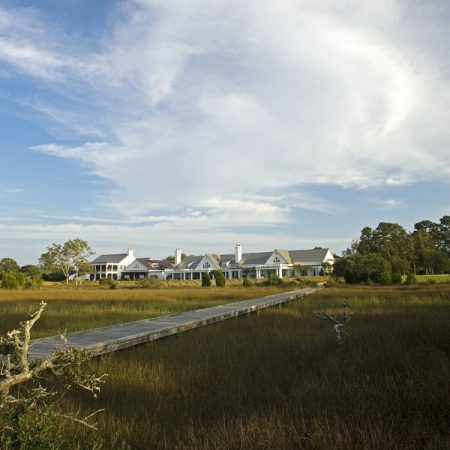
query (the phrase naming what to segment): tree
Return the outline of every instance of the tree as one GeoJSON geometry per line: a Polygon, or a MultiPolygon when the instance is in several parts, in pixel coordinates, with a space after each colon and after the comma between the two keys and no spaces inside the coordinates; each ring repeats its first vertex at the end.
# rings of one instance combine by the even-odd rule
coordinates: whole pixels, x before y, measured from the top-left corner
{"type": "Polygon", "coordinates": [[[19,272],[20,268],[16,261],[14,259],[10,258],[4,258],[0,260],[0,277],[7,273],[14,273],[19,272]]]}
{"type": "Polygon", "coordinates": [[[16,277],[13,273],[6,273],[2,276],[1,287],[5,289],[18,289],[19,287],[19,282],[16,277]]]}
{"type": "Polygon", "coordinates": [[[40,264],[43,269],[49,272],[53,272],[59,270],[64,274],[67,284],[69,279],[70,271],[75,269],[76,275],[76,281],[78,284],[79,274],[83,272],[89,263],[88,258],[94,254],[87,242],[81,239],[77,238],[75,239],[66,241],[64,244],[53,244],[47,248],[47,252],[41,255],[40,260],[40,264]]]}
{"type": "Polygon", "coordinates": [[[29,264],[31,265],[25,265],[20,268],[20,272],[24,274],[26,277],[33,278],[37,278],[42,276],[42,271],[39,267],[29,264]]]}
{"type": "Polygon", "coordinates": [[[203,272],[202,275],[202,287],[207,287],[211,286],[211,280],[210,276],[208,272],[203,272]]]}

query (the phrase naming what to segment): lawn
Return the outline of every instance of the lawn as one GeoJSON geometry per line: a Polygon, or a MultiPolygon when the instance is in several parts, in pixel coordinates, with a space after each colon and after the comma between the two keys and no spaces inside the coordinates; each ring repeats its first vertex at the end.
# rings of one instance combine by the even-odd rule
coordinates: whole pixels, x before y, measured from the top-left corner
{"type": "Polygon", "coordinates": [[[285,290],[292,290],[301,286],[243,288],[242,285],[223,288],[191,286],[185,287],[179,283],[179,287],[168,287],[161,289],[111,289],[62,287],[38,290],[22,290],[14,291],[0,290],[0,335],[15,328],[20,321],[26,319],[40,301],[44,300],[48,305],[45,313],[33,330],[33,339],[58,334],[63,331],[72,332],[170,314],[214,306],[230,302],[269,295],[285,290]]]}
{"type": "Polygon", "coordinates": [[[419,283],[431,283],[429,284],[438,283],[450,283],[450,274],[438,274],[436,275],[416,275],[416,281],[419,283]]]}
{"type": "Polygon", "coordinates": [[[88,368],[94,372],[111,374],[98,400],[94,401],[82,394],[72,394],[67,400],[71,408],[89,411],[105,408],[98,421],[101,435],[108,441],[115,432],[133,448],[142,449],[385,449],[450,449],[449,425],[450,421],[450,285],[394,287],[328,288],[281,308],[266,310],[258,315],[239,318],[92,360],[88,368]],[[338,315],[344,299],[355,314],[347,326],[351,336],[340,350],[330,323],[315,318],[314,311],[322,310],[338,315]]]}

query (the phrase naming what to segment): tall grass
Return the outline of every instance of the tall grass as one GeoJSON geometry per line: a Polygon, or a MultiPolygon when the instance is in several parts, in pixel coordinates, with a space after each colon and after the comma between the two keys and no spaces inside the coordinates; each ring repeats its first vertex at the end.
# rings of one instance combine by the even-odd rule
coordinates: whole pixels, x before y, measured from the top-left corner
{"type": "Polygon", "coordinates": [[[87,396],[72,396],[71,407],[89,410],[100,407],[107,409],[99,420],[100,432],[107,438],[113,429],[135,449],[324,449],[450,449],[450,381],[450,287],[425,287],[407,288],[357,288],[325,289],[309,297],[290,303],[287,307],[267,310],[258,315],[240,318],[92,360],[89,370],[111,374],[97,403],[93,405],[87,396]],[[314,311],[323,310],[338,315],[344,298],[355,313],[347,328],[352,336],[340,352],[330,324],[315,318],[314,311]]]}
{"type": "Polygon", "coordinates": [[[274,294],[285,288],[271,287],[255,287],[248,290],[240,286],[236,287],[220,288],[213,287],[206,289],[193,287],[156,289],[121,289],[117,290],[101,289],[56,289],[37,291],[8,291],[0,290],[0,334],[15,328],[20,320],[24,320],[42,299],[49,304],[46,311],[33,330],[33,338],[37,338],[57,334],[65,330],[69,332],[90,329],[120,323],[214,306],[240,300],[274,294]]]}

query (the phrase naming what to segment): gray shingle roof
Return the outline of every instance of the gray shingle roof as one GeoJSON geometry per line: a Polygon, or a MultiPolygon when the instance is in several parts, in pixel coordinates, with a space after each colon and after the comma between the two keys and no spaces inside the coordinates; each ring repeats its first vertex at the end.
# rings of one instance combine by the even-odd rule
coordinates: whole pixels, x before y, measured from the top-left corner
{"type": "Polygon", "coordinates": [[[329,249],[327,248],[314,248],[316,249],[304,250],[297,250],[289,251],[291,258],[293,264],[309,263],[318,261],[322,262],[324,260],[329,249]]]}
{"type": "Polygon", "coordinates": [[[123,259],[127,257],[129,255],[126,253],[122,254],[113,254],[101,255],[91,262],[91,264],[112,263],[120,263],[123,259]]]}
{"type": "Polygon", "coordinates": [[[189,255],[182,259],[182,260],[176,267],[176,268],[181,269],[187,269],[191,268],[196,267],[203,257],[204,256],[189,255]]]}
{"type": "Polygon", "coordinates": [[[240,262],[241,265],[256,265],[265,264],[270,256],[272,255],[273,251],[268,252],[247,253],[243,253],[242,258],[240,262]]]}
{"type": "Polygon", "coordinates": [[[164,269],[172,267],[172,265],[170,262],[163,260],[154,260],[150,258],[137,258],[138,261],[150,270],[164,270],[164,269]]]}

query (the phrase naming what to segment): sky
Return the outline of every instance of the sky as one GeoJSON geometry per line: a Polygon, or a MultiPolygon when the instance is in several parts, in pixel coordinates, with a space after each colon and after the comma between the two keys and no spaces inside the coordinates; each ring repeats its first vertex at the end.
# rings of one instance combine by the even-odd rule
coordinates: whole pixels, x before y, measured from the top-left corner
{"type": "Polygon", "coordinates": [[[177,246],[187,254],[232,253],[237,242],[245,251],[329,247],[339,255],[366,225],[375,228],[379,222],[398,222],[410,231],[419,220],[435,220],[450,213],[450,4],[449,0],[380,0],[371,3],[358,0],[165,0],[0,0],[0,258],[12,257],[22,264],[35,264],[48,245],[79,237],[88,241],[95,253],[122,253],[131,247],[138,256],[158,258],[172,254],[177,246]]]}

